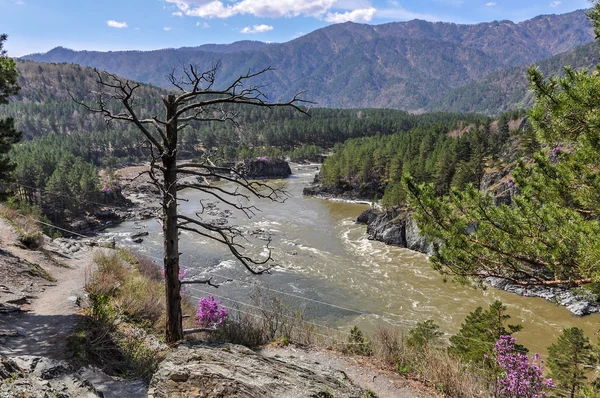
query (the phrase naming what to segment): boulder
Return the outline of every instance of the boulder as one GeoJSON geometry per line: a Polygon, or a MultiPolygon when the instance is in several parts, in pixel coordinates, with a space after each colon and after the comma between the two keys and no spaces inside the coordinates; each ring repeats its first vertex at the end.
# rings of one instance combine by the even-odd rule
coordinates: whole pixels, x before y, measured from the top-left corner
{"type": "Polygon", "coordinates": [[[243,346],[227,344],[219,346],[197,345],[183,345],[166,357],[152,379],[148,393],[148,398],[165,398],[169,397],[188,398],[210,398],[225,397],[248,398],[293,398],[332,397],[358,398],[363,396],[363,391],[352,383],[345,373],[314,363],[303,363],[296,361],[292,364],[281,358],[271,358],[263,356],[243,346]]]}
{"type": "Polygon", "coordinates": [[[263,157],[255,160],[245,161],[237,166],[237,170],[245,177],[250,178],[288,178],[292,173],[289,163],[282,159],[270,158],[263,157]]]}

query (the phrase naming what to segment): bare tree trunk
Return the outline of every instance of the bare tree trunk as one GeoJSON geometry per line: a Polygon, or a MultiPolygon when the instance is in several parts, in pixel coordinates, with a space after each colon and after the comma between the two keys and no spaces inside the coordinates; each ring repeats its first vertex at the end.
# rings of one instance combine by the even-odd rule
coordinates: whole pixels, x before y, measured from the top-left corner
{"type": "Polygon", "coordinates": [[[175,103],[175,96],[169,95],[165,101],[167,111],[166,120],[172,121],[166,125],[166,132],[165,153],[161,154],[164,170],[164,185],[163,206],[164,259],[166,294],[166,336],[167,342],[171,343],[183,340],[183,331],[181,305],[181,284],[179,278],[178,220],[177,214],[177,123],[174,117],[178,107],[175,103]]]}

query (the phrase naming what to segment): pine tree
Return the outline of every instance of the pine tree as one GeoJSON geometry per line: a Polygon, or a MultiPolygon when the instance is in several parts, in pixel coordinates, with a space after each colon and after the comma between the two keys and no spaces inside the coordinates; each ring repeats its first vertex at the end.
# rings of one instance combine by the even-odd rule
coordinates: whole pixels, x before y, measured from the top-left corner
{"type": "MultiPolygon", "coordinates": [[[[503,336],[509,336],[522,329],[522,325],[504,325],[511,318],[506,312],[506,306],[501,302],[497,300],[488,307],[485,311],[482,307],[479,307],[468,315],[461,325],[460,331],[455,335],[450,338],[450,343],[449,352],[467,362],[480,364],[485,361],[486,356],[491,357],[496,342],[503,336]]],[[[515,345],[515,350],[525,353],[527,349],[520,345],[515,345]]]]}
{"type": "MultiPolygon", "coordinates": [[[[20,88],[17,82],[18,73],[14,60],[6,56],[6,52],[3,48],[4,41],[7,39],[7,35],[3,34],[0,37],[0,105],[8,103],[9,96],[16,95],[20,88]]],[[[14,168],[7,155],[14,144],[20,141],[21,135],[14,127],[14,121],[11,117],[6,119],[0,119],[0,182],[8,180],[10,173],[14,168]]]]}
{"type": "Polygon", "coordinates": [[[595,365],[598,361],[598,357],[593,347],[590,343],[589,338],[585,336],[583,330],[575,327],[564,329],[557,341],[548,348],[548,357],[547,362],[551,372],[550,376],[557,387],[556,394],[561,397],[569,397],[573,398],[579,389],[584,386],[587,380],[587,373],[586,368],[595,365]]]}
{"type": "MultiPolygon", "coordinates": [[[[520,193],[514,196],[512,205],[496,206],[493,197],[472,187],[461,190],[452,190],[447,198],[438,198],[433,186],[418,185],[410,178],[405,179],[411,205],[416,209],[416,217],[424,234],[442,242],[433,258],[434,267],[444,274],[449,274],[464,282],[489,277],[499,277],[521,285],[585,285],[600,282],[600,225],[597,220],[600,215],[600,115],[600,66],[592,73],[565,68],[565,77],[545,79],[537,68],[529,69],[529,79],[536,98],[536,104],[530,113],[530,119],[539,141],[544,147],[534,155],[533,163],[522,161],[513,172],[514,181],[505,182],[506,190],[516,184],[520,193]]],[[[600,1],[596,1],[594,9],[589,15],[600,37],[600,1]]]]}

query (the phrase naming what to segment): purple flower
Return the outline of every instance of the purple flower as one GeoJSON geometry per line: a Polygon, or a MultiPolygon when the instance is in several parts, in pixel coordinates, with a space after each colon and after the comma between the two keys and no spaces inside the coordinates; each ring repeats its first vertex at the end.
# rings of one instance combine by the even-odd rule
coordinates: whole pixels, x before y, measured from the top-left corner
{"type": "Polygon", "coordinates": [[[268,157],[264,156],[260,157],[258,157],[257,160],[260,161],[265,162],[269,160],[268,157]]]}
{"type": "Polygon", "coordinates": [[[198,303],[198,309],[196,315],[196,323],[203,327],[214,327],[222,325],[228,315],[228,311],[225,307],[220,307],[221,302],[216,301],[213,296],[201,298],[198,303]]]}
{"type": "Polygon", "coordinates": [[[558,161],[558,157],[564,152],[561,146],[556,146],[552,151],[550,157],[551,162],[555,165],[558,161]]]}
{"type": "Polygon", "coordinates": [[[535,354],[531,364],[527,355],[515,351],[514,346],[516,339],[510,336],[501,336],[496,343],[494,350],[496,362],[502,370],[501,374],[496,382],[497,396],[503,398],[523,397],[528,398],[537,398],[546,397],[545,389],[554,387],[552,380],[544,378],[542,372],[542,367],[537,363],[541,360],[539,355],[535,354]]]}

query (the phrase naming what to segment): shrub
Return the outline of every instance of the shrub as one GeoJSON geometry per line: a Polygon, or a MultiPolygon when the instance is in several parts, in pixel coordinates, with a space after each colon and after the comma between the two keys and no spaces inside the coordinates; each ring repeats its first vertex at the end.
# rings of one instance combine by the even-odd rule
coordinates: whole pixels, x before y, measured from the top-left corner
{"type": "Polygon", "coordinates": [[[228,314],[228,310],[225,308],[220,306],[221,302],[216,301],[213,296],[201,298],[198,303],[198,309],[196,313],[196,323],[201,326],[206,328],[213,327],[217,327],[223,324],[228,314]]]}
{"type": "Polygon", "coordinates": [[[440,344],[440,337],[444,334],[439,330],[439,326],[432,321],[434,320],[428,320],[424,322],[418,322],[416,328],[409,331],[409,336],[407,340],[408,345],[417,349],[420,350],[428,349],[440,344]]]}
{"type": "Polygon", "coordinates": [[[546,397],[545,389],[549,387],[553,387],[552,379],[547,379],[542,376],[542,367],[538,364],[540,357],[536,354],[533,359],[533,363],[529,363],[529,358],[525,354],[515,351],[515,338],[508,336],[501,336],[494,347],[495,361],[501,370],[501,374],[496,383],[496,393],[498,398],[511,398],[515,397],[532,398],[546,397]]]}
{"type": "Polygon", "coordinates": [[[373,353],[373,347],[371,343],[364,336],[362,331],[355,325],[351,330],[347,340],[345,351],[347,353],[364,356],[371,356],[373,353]]]}

